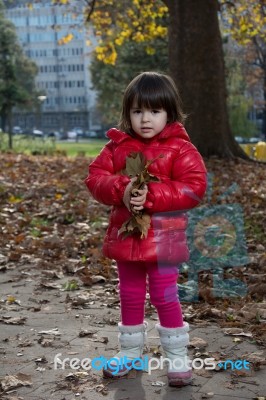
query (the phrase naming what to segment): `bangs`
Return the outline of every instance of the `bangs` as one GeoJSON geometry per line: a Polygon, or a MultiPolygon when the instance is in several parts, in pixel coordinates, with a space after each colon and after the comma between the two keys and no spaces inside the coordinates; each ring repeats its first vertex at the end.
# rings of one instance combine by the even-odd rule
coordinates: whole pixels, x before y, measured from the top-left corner
{"type": "Polygon", "coordinates": [[[157,88],[153,86],[153,87],[144,88],[138,92],[133,95],[131,102],[131,107],[132,107],[134,103],[138,108],[143,108],[141,107],[152,109],[157,109],[166,108],[166,100],[162,94],[162,93],[158,92],[157,88]]]}

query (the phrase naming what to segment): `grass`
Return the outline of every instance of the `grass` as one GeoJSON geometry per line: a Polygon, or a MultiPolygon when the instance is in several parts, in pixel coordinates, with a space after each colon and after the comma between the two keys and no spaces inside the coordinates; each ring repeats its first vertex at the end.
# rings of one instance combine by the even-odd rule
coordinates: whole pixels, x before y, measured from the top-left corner
{"type": "Polygon", "coordinates": [[[56,150],[62,151],[67,153],[66,154],[71,157],[79,155],[80,154],[91,157],[94,157],[98,155],[100,151],[107,142],[107,140],[103,139],[90,139],[89,141],[85,142],[75,143],[77,142],[59,142],[61,141],[56,142],[56,150]]]}
{"type": "MultiPolygon", "coordinates": [[[[31,154],[52,154],[55,149],[55,144],[52,139],[47,139],[37,138],[29,136],[23,135],[13,135],[13,147],[12,152],[18,153],[31,154]]],[[[8,135],[4,133],[0,133],[0,151],[5,152],[10,151],[8,145],[8,135]]]]}
{"type": "MultiPolygon", "coordinates": [[[[14,135],[13,138],[13,147],[12,152],[16,153],[31,154],[43,154],[47,155],[62,154],[66,154],[67,156],[74,157],[78,155],[82,155],[90,157],[94,157],[98,155],[103,146],[107,143],[107,139],[90,139],[86,141],[82,142],[67,142],[55,141],[51,139],[44,138],[46,139],[32,137],[24,135],[14,135]]],[[[0,132],[0,151],[5,152],[9,151],[8,144],[8,135],[0,132]]]]}

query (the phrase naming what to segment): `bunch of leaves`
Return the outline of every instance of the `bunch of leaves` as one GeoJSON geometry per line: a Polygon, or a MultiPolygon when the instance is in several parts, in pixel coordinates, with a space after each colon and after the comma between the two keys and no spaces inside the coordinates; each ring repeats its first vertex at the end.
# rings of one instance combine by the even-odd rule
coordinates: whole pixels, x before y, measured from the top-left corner
{"type": "MultiPolygon", "coordinates": [[[[128,176],[132,178],[134,177],[138,178],[132,184],[131,196],[135,197],[139,195],[139,190],[142,190],[148,182],[157,181],[158,183],[159,179],[156,176],[152,175],[148,172],[148,168],[156,159],[164,157],[162,154],[155,158],[151,160],[146,160],[144,155],[140,152],[132,152],[126,159],[126,168],[122,172],[123,174],[128,176]]],[[[128,220],[124,222],[122,226],[118,232],[119,235],[123,233],[123,239],[133,234],[140,234],[141,239],[146,238],[150,227],[151,219],[150,215],[145,212],[145,210],[135,210],[133,205],[131,205],[130,208],[132,215],[128,220]]]]}

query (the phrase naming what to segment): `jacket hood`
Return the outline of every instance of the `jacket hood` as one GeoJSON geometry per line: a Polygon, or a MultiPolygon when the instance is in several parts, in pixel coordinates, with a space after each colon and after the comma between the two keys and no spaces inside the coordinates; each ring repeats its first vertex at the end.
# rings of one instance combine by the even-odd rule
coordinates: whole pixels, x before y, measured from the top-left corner
{"type": "Polygon", "coordinates": [[[134,136],[131,136],[128,134],[115,128],[111,128],[107,133],[106,136],[110,139],[117,143],[119,143],[125,140],[132,139],[139,139],[145,141],[151,142],[153,139],[156,140],[161,140],[172,137],[177,137],[184,140],[189,142],[191,141],[184,127],[181,123],[177,122],[173,122],[175,123],[167,124],[165,127],[159,134],[150,139],[143,139],[139,136],[138,135],[134,136]]]}

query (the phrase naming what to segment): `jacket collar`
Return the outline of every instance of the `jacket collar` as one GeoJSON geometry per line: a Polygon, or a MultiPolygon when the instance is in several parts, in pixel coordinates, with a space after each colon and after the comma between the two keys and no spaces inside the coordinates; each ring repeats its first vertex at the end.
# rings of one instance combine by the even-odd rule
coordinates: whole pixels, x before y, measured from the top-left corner
{"type": "Polygon", "coordinates": [[[131,136],[128,134],[115,128],[111,128],[107,133],[106,136],[110,139],[114,141],[116,143],[120,143],[126,140],[131,140],[133,139],[138,140],[142,140],[143,142],[147,142],[149,143],[153,141],[158,141],[169,138],[170,137],[177,137],[179,138],[190,142],[190,139],[184,127],[181,123],[177,122],[173,122],[175,123],[167,124],[161,133],[153,138],[144,140],[143,139],[136,135],[135,136],[131,136]]]}

